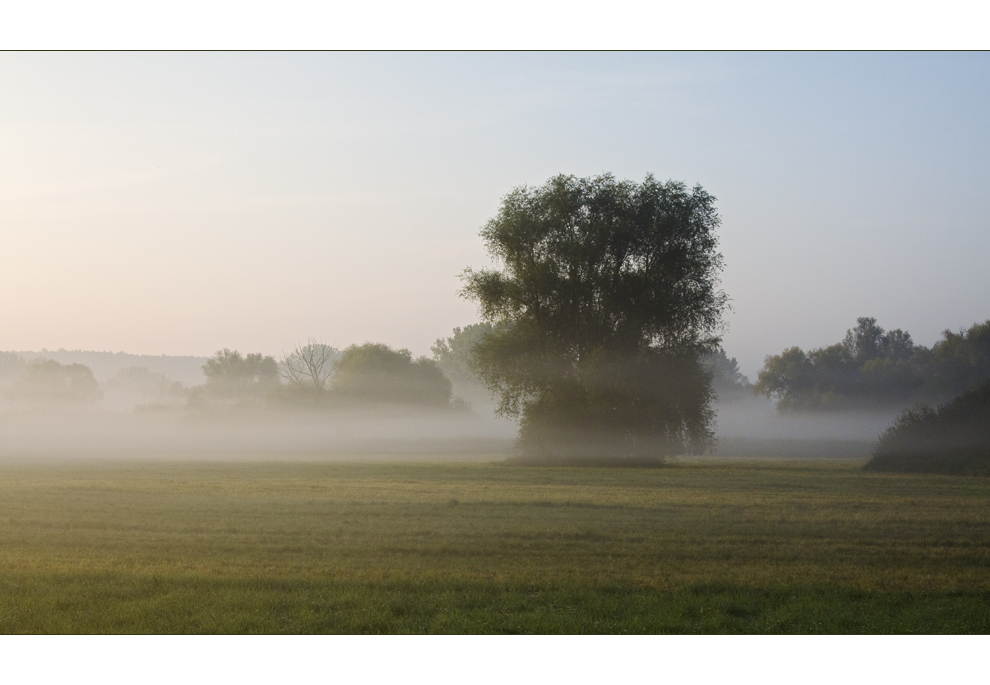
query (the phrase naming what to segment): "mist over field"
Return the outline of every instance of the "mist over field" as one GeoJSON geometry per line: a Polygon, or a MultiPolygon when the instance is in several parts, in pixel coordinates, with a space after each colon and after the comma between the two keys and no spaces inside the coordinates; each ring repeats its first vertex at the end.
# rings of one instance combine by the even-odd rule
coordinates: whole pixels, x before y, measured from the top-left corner
{"type": "Polygon", "coordinates": [[[354,459],[421,459],[430,461],[456,459],[493,459],[507,455],[516,429],[508,423],[471,414],[441,415],[411,411],[346,411],[327,416],[273,414],[202,418],[174,412],[151,412],[132,415],[105,411],[24,410],[3,412],[0,416],[0,457],[17,459],[54,458],[117,459],[167,458],[204,459],[303,459],[343,458],[354,459]]]}
{"type": "MultiPolygon", "coordinates": [[[[477,411],[438,415],[433,412],[365,409],[314,415],[266,412],[224,417],[201,417],[175,411],[124,412],[101,409],[6,409],[0,413],[0,458],[56,457],[61,458],[229,458],[233,459],[394,458],[431,460],[462,459],[492,460],[510,456],[517,432],[516,423],[477,411]]],[[[719,414],[716,456],[867,457],[878,435],[892,422],[897,412],[849,413],[821,416],[779,416],[768,402],[756,400],[715,407],[719,414]]]]}
{"type": "MultiPolygon", "coordinates": [[[[520,420],[498,415],[499,398],[486,387],[471,365],[475,347],[497,328],[476,323],[435,341],[432,358],[414,358],[409,351],[371,343],[342,350],[314,340],[276,358],[223,349],[210,358],[157,356],[85,351],[0,352],[0,457],[15,459],[47,458],[332,459],[492,460],[519,454],[520,420]]],[[[956,334],[948,331],[932,349],[915,345],[907,331],[881,329],[872,318],[861,318],[841,343],[805,353],[796,347],[768,357],[755,385],[740,370],[738,361],[721,350],[704,358],[713,389],[713,440],[697,454],[747,458],[868,458],[879,437],[911,404],[952,395],[986,376],[990,322],[956,334]]]]}
{"type": "Polygon", "coordinates": [[[323,455],[444,459],[453,457],[490,458],[506,453],[517,428],[514,423],[496,418],[482,397],[477,409],[465,404],[440,409],[406,404],[368,403],[353,407],[272,406],[237,398],[199,404],[190,403],[190,392],[208,382],[202,370],[208,358],[128,355],[124,352],[47,351],[7,353],[6,359],[19,356],[21,369],[7,369],[6,377],[0,377],[0,457],[15,458],[56,457],[109,458],[309,458],[323,455]],[[18,374],[33,363],[48,359],[59,361],[63,369],[80,364],[92,369],[97,385],[89,401],[43,398],[22,399],[11,396],[18,374]]]}
{"type": "MultiPolygon", "coordinates": [[[[479,383],[455,385],[454,390],[471,401],[465,406],[440,410],[410,406],[384,404],[357,408],[272,407],[227,405],[204,409],[188,407],[187,390],[207,381],[202,368],[208,358],[129,355],[123,352],[46,351],[14,353],[25,360],[54,359],[65,365],[86,364],[99,384],[99,399],[82,405],[16,402],[6,394],[13,383],[9,374],[0,387],[0,459],[80,458],[275,459],[319,459],[492,460],[512,455],[519,422],[495,416],[493,399],[479,383]],[[136,368],[148,371],[137,376],[144,384],[125,385],[120,378],[136,368]],[[183,392],[172,396],[162,384],[182,383],[183,392]]],[[[804,457],[847,456],[866,458],[877,437],[899,413],[895,409],[781,414],[770,399],[753,396],[748,387],[715,404],[717,439],[714,454],[727,457],[781,456],[804,457]]]]}
{"type": "Polygon", "coordinates": [[[782,413],[777,411],[773,402],[760,396],[734,402],[716,404],[718,433],[719,442],[714,453],[720,456],[803,458],[801,457],[868,458],[877,438],[899,414],[899,409],[851,410],[822,413],[782,413]]]}

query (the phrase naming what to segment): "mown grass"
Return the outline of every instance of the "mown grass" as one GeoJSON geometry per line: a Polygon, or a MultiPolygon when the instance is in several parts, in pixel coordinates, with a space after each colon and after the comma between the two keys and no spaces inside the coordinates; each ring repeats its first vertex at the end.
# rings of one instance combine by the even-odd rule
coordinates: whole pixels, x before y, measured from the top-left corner
{"type": "Polygon", "coordinates": [[[990,625],[990,478],[863,473],[860,462],[749,462],[691,461],[660,469],[539,468],[492,464],[359,463],[71,463],[0,466],[0,632],[210,632],[621,633],[625,632],[722,633],[988,632],[990,625]]]}

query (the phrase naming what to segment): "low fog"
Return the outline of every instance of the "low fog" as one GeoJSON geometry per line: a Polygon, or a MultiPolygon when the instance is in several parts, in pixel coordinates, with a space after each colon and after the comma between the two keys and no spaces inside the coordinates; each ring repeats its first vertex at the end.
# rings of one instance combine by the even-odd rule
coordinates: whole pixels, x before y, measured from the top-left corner
{"type": "Polygon", "coordinates": [[[470,412],[444,414],[383,408],[318,414],[247,411],[240,415],[204,417],[175,411],[125,413],[100,410],[33,409],[4,411],[0,416],[0,457],[8,459],[63,458],[96,458],[275,459],[370,458],[448,460],[502,458],[509,452],[515,435],[515,425],[470,412]]]}
{"type": "MultiPolygon", "coordinates": [[[[510,456],[517,432],[517,423],[494,416],[491,406],[443,412],[384,406],[321,412],[248,409],[223,415],[197,415],[180,406],[146,409],[135,399],[116,394],[107,400],[112,408],[12,407],[7,403],[0,415],[0,457],[10,459],[47,457],[118,458],[163,457],[195,458],[302,459],[355,457],[368,458],[447,460],[454,459],[489,460],[510,456]]],[[[754,398],[716,405],[718,440],[714,455],[729,457],[776,457],[787,458],[844,457],[867,458],[879,434],[891,423],[897,412],[841,412],[812,415],[780,415],[769,400],[754,398]]]]}
{"type": "Polygon", "coordinates": [[[716,403],[718,443],[715,452],[717,456],[796,458],[868,458],[879,436],[900,413],[895,409],[792,413],[779,413],[772,401],[762,397],[750,397],[728,402],[716,403]]]}
{"type": "MultiPolygon", "coordinates": [[[[471,387],[463,390],[475,400],[472,404],[455,395],[443,406],[421,406],[392,402],[363,402],[350,406],[322,406],[296,401],[289,395],[262,403],[241,387],[242,396],[235,399],[221,393],[210,393],[210,380],[203,370],[209,358],[126,355],[118,352],[47,351],[4,353],[0,370],[0,458],[9,460],[54,458],[311,459],[335,458],[448,460],[502,458],[509,453],[518,427],[512,422],[496,418],[490,404],[471,387]],[[93,373],[87,397],[59,398],[18,393],[29,367],[57,359],[54,369],[68,375],[84,367],[93,373]]],[[[288,392],[292,384],[275,379],[276,391],[288,392]]]]}
{"type": "MultiPolygon", "coordinates": [[[[123,353],[59,351],[5,353],[5,365],[0,381],[0,458],[7,460],[157,458],[198,459],[357,459],[494,460],[512,455],[518,423],[495,416],[494,403],[482,386],[448,363],[445,370],[453,379],[450,405],[435,407],[372,402],[357,406],[315,406],[285,402],[275,406],[229,401],[196,403],[197,392],[209,386],[204,370],[208,358],[127,355],[123,353]],[[90,402],[57,402],[19,399],[14,391],[27,366],[48,359],[59,361],[62,369],[87,367],[96,383],[90,402]]],[[[842,457],[867,458],[879,434],[893,421],[897,411],[778,412],[771,400],[754,396],[744,378],[717,402],[717,439],[714,456],[801,458],[842,457]]]]}

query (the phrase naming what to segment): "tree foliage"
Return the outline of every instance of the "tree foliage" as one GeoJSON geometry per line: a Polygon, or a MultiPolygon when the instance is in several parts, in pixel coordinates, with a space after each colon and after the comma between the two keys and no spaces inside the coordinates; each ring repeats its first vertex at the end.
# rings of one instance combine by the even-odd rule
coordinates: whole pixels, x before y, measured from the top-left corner
{"type": "Polygon", "coordinates": [[[0,352],[0,387],[6,386],[14,381],[21,376],[27,367],[27,363],[25,359],[13,352],[0,352]]]}
{"type": "Polygon", "coordinates": [[[225,348],[218,351],[202,367],[207,379],[204,389],[206,395],[221,399],[247,401],[260,399],[278,387],[279,382],[278,367],[274,357],[253,353],[242,356],[238,351],[225,348]]]}
{"type": "Polygon", "coordinates": [[[40,359],[28,364],[22,376],[8,389],[7,396],[13,400],[30,402],[79,404],[93,402],[101,398],[102,394],[92,372],[87,366],[80,364],[63,365],[54,360],[40,359]]]}
{"type": "Polygon", "coordinates": [[[990,377],[990,321],[973,325],[968,331],[956,333],[945,330],[942,339],[931,348],[915,345],[909,333],[899,329],[887,331],[878,326],[875,318],[860,317],[855,328],[849,330],[842,342],[806,353],[797,347],[790,348],[778,355],[768,356],[753,391],[776,400],[779,410],[823,410],[881,406],[905,406],[918,401],[940,402],[971,388],[990,377]]]}
{"type": "Polygon", "coordinates": [[[704,358],[703,362],[706,368],[712,376],[713,389],[719,402],[729,402],[738,400],[751,395],[752,387],[747,376],[741,373],[739,367],[737,359],[728,357],[724,350],[720,348],[704,358]]]}
{"type": "Polygon", "coordinates": [[[471,356],[474,348],[485,336],[493,331],[494,327],[488,323],[479,323],[466,326],[463,329],[459,327],[454,328],[452,337],[437,339],[431,350],[434,355],[434,359],[443,372],[445,376],[453,382],[468,382],[477,377],[471,367],[471,356]]]}
{"type": "Polygon", "coordinates": [[[490,404],[491,396],[481,379],[472,368],[472,357],[475,346],[487,335],[496,329],[491,324],[483,322],[453,329],[453,336],[437,339],[431,349],[434,359],[445,376],[451,381],[453,391],[460,398],[472,404],[490,404]]]}
{"type": "Polygon", "coordinates": [[[367,343],[363,345],[352,345],[345,349],[336,365],[333,393],[342,400],[351,402],[389,404],[410,404],[431,407],[449,407],[451,400],[451,383],[444,375],[435,361],[424,357],[413,359],[411,352],[406,349],[395,350],[383,344],[367,343]]]}
{"type": "Polygon", "coordinates": [[[464,270],[462,295],[479,303],[481,318],[497,327],[474,346],[472,367],[499,399],[499,414],[520,418],[520,445],[536,456],[578,452],[613,457],[653,457],[687,449],[704,450],[713,440],[712,385],[703,358],[717,349],[727,297],[717,288],[722,259],[717,249],[715,199],[699,186],[689,191],[682,182],[659,182],[649,175],[640,185],[605,175],[591,178],[556,176],[539,188],[519,187],[504,197],[498,214],[480,232],[499,269],[464,270]]]}

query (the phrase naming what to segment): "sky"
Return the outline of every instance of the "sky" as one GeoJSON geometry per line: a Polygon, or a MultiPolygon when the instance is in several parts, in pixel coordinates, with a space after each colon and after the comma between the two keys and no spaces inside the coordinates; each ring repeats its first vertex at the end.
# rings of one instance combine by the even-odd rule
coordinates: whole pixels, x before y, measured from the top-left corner
{"type": "Polygon", "coordinates": [[[77,349],[206,356],[223,347],[278,356],[311,337],[342,347],[372,340],[428,355],[435,340],[479,319],[475,304],[458,297],[462,269],[490,266],[479,231],[511,188],[540,185],[559,172],[583,177],[606,173],[639,182],[648,174],[701,185],[717,198],[723,289],[731,299],[723,345],[753,380],[766,357],[794,345],[807,349],[839,342],[859,316],[875,316],[882,327],[907,329],[920,344],[932,345],[943,331],[990,319],[990,55],[979,53],[525,53],[125,53],[0,53],[0,333],[0,350],[77,349]]]}

